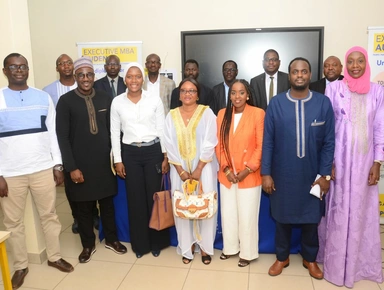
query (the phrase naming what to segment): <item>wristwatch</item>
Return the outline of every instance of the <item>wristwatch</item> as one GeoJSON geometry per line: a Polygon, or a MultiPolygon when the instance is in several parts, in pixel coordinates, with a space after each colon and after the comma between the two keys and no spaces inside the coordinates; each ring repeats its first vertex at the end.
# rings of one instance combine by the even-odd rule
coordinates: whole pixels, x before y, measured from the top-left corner
{"type": "Polygon", "coordinates": [[[64,169],[62,165],[57,165],[53,167],[53,171],[54,170],[62,172],[64,169]]]}
{"type": "Polygon", "coordinates": [[[331,176],[330,175],[321,176],[326,179],[324,180],[330,181],[331,180],[331,176]]]}

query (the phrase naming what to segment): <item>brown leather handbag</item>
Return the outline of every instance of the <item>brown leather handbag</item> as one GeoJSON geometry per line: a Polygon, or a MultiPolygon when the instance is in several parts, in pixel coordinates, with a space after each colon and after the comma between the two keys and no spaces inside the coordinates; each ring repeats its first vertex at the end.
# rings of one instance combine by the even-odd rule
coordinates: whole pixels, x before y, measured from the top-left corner
{"type": "Polygon", "coordinates": [[[162,178],[161,187],[162,189],[165,182],[165,187],[163,191],[161,191],[154,193],[153,198],[154,202],[152,210],[151,219],[150,217],[149,227],[158,231],[174,226],[174,218],[172,210],[172,197],[170,187],[170,179],[169,174],[164,174],[162,178]]]}

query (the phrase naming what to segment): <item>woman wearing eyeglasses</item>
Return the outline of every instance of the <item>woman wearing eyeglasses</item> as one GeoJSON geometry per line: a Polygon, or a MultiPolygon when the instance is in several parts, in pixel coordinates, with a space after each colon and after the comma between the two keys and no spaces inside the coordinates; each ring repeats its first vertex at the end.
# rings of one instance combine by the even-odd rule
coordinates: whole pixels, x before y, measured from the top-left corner
{"type": "Polygon", "coordinates": [[[140,63],[129,63],[125,70],[125,80],[127,91],[114,98],[111,108],[111,139],[115,165],[117,174],[125,180],[127,196],[131,246],[137,258],[141,258],[144,254],[151,252],[154,257],[158,257],[161,250],[170,245],[169,229],[159,231],[149,228],[149,221],[153,205],[153,193],[160,191],[162,175],[169,170],[168,160],[163,142],[164,114],[164,108],[160,97],[154,96],[142,89],[144,78],[144,70],[140,63]],[[121,132],[123,133],[122,140],[120,140],[121,132]]]}
{"type": "MultiPolygon", "coordinates": [[[[201,184],[204,192],[217,191],[217,162],[215,156],[215,147],[217,143],[216,128],[216,117],[212,111],[208,106],[200,105],[197,102],[199,98],[199,84],[194,78],[186,78],[179,84],[181,106],[170,111],[166,118],[164,135],[169,161],[172,165],[170,175],[171,179],[172,193],[176,190],[181,190],[183,182],[188,179],[198,180],[201,184]]],[[[214,252],[213,247],[216,229],[216,214],[213,218],[202,220],[188,220],[175,217],[175,224],[177,232],[178,242],[177,252],[182,256],[182,262],[188,265],[192,260],[195,252],[201,251],[202,261],[207,266],[211,261],[211,256],[214,252]]]]}

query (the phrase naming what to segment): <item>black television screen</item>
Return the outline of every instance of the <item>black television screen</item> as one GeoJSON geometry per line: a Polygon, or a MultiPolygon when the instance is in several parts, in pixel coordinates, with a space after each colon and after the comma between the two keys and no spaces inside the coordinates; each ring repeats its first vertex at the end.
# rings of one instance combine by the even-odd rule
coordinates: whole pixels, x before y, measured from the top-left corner
{"type": "Polygon", "coordinates": [[[296,57],[303,57],[308,59],[312,67],[312,82],[322,77],[323,47],[323,39],[324,27],[307,27],[303,28],[271,28],[226,30],[194,31],[185,31],[181,32],[182,52],[182,65],[188,59],[194,59],[198,61],[200,74],[198,80],[210,88],[223,81],[222,70],[223,63],[227,60],[234,60],[238,65],[238,78],[246,79],[248,82],[252,78],[264,72],[262,65],[263,55],[266,50],[271,49],[275,49],[279,54],[281,62],[279,71],[288,72],[288,65],[290,61],[296,57]]]}

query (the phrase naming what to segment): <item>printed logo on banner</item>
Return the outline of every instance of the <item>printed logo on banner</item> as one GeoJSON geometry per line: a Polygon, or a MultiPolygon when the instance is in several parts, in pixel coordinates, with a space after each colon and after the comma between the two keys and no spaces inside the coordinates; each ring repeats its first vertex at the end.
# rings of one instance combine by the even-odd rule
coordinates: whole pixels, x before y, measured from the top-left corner
{"type": "Polygon", "coordinates": [[[376,54],[384,54],[384,33],[376,33],[374,34],[374,38],[373,53],[376,54]]]}

